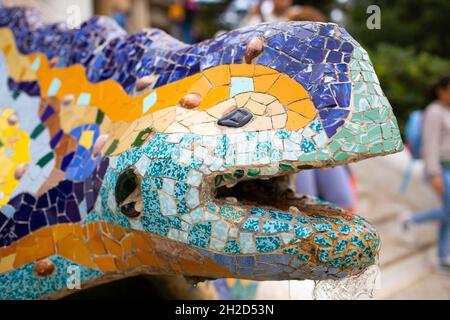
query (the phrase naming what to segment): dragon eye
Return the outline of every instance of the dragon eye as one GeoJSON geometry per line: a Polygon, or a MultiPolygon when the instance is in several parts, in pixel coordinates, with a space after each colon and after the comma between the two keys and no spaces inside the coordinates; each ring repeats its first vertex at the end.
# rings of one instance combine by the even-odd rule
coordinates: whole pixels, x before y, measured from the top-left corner
{"type": "Polygon", "coordinates": [[[132,218],[137,216],[141,213],[136,210],[136,204],[141,193],[140,190],[140,181],[139,177],[134,170],[129,168],[125,170],[120,174],[116,185],[115,192],[115,196],[117,204],[119,207],[121,212],[128,217],[132,218]]]}

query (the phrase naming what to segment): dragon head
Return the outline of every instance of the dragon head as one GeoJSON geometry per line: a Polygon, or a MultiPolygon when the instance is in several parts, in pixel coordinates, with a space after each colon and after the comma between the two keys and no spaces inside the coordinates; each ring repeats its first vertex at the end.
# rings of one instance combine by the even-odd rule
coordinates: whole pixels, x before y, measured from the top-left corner
{"type": "Polygon", "coordinates": [[[66,293],[66,269],[72,265],[80,269],[83,284],[87,285],[140,273],[211,278],[227,277],[268,280],[341,278],[361,272],[375,261],[379,248],[379,238],[374,228],[363,218],[315,198],[297,194],[290,186],[289,177],[301,170],[331,167],[370,157],[399,152],[403,147],[393,110],[383,93],[367,53],[343,28],[333,24],[302,22],[262,24],[225,33],[195,45],[182,44],[160,31],[151,29],[128,37],[115,29],[109,33],[110,23],[94,18],[77,30],[69,30],[32,23],[22,9],[1,9],[0,30],[19,50],[0,42],[4,55],[0,65],[6,66],[13,81],[1,94],[22,119],[27,117],[22,108],[24,99],[39,110],[38,127],[22,127],[31,137],[30,150],[45,133],[52,152],[57,149],[55,161],[32,158],[30,167],[2,211],[2,217],[0,259],[0,284],[4,297],[23,297],[58,296],[66,293]],[[19,61],[24,67],[22,72],[39,87],[39,96],[33,98],[13,64],[19,61]],[[77,148],[57,146],[62,137],[73,142],[77,148]],[[63,40],[59,43],[51,39],[72,39],[76,44],[67,49],[63,40]],[[31,96],[14,98],[16,90],[31,96]],[[32,282],[34,291],[20,284],[32,282]],[[67,96],[79,97],[67,104],[67,96]],[[18,27],[29,32],[30,41],[18,27]],[[25,222],[34,227],[25,229],[25,222]]]}
{"type": "MultiPolygon", "coordinates": [[[[295,193],[290,186],[287,176],[301,170],[330,167],[374,156],[397,152],[403,148],[397,124],[388,101],[382,91],[366,51],[341,28],[334,24],[308,23],[277,23],[236,30],[195,46],[180,49],[178,53],[192,69],[199,64],[200,72],[152,90],[144,99],[145,114],[136,127],[131,126],[118,142],[105,177],[103,204],[96,208],[99,216],[138,230],[144,230],[190,246],[228,271],[221,275],[200,271],[203,276],[220,277],[228,276],[256,279],[290,279],[340,277],[360,272],[373,263],[379,248],[379,239],[373,227],[360,217],[316,199],[295,193]],[[131,141],[140,146],[129,148],[131,141]]],[[[166,73],[155,73],[150,69],[148,73],[160,82],[166,73]]],[[[176,74],[172,71],[168,81],[176,74]]]]}

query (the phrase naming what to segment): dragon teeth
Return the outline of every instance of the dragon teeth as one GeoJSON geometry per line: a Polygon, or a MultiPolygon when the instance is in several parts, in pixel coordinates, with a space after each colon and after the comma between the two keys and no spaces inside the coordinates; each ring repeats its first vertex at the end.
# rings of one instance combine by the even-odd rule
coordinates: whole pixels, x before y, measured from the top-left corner
{"type": "Polygon", "coordinates": [[[237,204],[238,202],[237,198],[233,197],[226,197],[225,200],[226,201],[233,204],[237,204]]]}

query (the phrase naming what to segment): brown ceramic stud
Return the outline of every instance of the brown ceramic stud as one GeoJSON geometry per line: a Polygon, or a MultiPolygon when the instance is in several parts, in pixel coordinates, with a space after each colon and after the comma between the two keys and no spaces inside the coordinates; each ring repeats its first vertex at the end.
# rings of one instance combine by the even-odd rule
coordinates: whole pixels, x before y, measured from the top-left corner
{"type": "Polygon", "coordinates": [[[28,164],[20,164],[16,169],[14,173],[14,177],[16,180],[20,180],[24,174],[25,174],[28,168],[28,164]]]}
{"type": "Polygon", "coordinates": [[[58,65],[59,59],[58,57],[52,57],[54,58],[50,59],[49,63],[49,67],[52,68],[56,67],[57,63],[58,65]]]}
{"type": "Polygon", "coordinates": [[[147,88],[152,85],[154,81],[154,77],[150,76],[145,76],[137,80],[136,85],[136,89],[137,91],[141,91],[147,88]]]}
{"type": "Polygon", "coordinates": [[[109,137],[109,135],[107,134],[101,134],[97,139],[94,144],[93,151],[93,156],[94,158],[97,157],[100,152],[106,143],[109,137]]]}
{"type": "Polygon", "coordinates": [[[185,95],[179,102],[181,106],[187,109],[191,109],[195,108],[199,106],[202,100],[201,96],[199,94],[195,93],[190,93],[186,95],[185,95]]]}
{"type": "Polygon", "coordinates": [[[74,95],[70,94],[65,95],[62,99],[62,101],[61,101],[63,106],[69,106],[73,104],[71,103],[73,103],[75,99],[74,95]]]}
{"type": "Polygon", "coordinates": [[[246,63],[250,64],[254,58],[256,58],[263,50],[263,41],[259,38],[252,38],[247,45],[244,57],[246,63]]]}
{"type": "Polygon", "coordinates": [[[34,272],[35,270],[36,275],[43,277],[49,276],[50,275],[54,273],[55,269],[55,265],[50,260],[46,259],[42,260],[37,261],[34,267],[34,272]]]}
{"type": "Polygon", "coordinates": [[[7,120],[9,125],[12,126],[17,124],[19,120],[17,114],[14,113],[10,115],[7,120]]]}

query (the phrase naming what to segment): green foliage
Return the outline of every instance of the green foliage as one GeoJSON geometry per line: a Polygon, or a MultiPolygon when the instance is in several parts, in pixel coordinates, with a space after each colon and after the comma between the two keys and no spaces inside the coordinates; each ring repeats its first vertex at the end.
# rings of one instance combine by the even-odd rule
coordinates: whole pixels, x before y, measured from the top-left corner
{"type": "Polygon", "coordinates": [[[424,52],[418,54],[411,48],[406,48],[385,44],[381,44],[374,50],[370,50],[369,53],[384,92],[393,106],[395,114],[399,122],[401,128],[403,128],[408,116],[411,111],[424,108],[430,102],[427,93],[430,84],[445,73],[450,72],[450,61],[424,52]]]}
{"type": "Polygon", "coordinates": [[[449,57],[450,45],[448,12],[450,12],[450,1],[446,0],[350,0],[346,3],[340,5],[346,16],[346,28],[361,44],[369,52],[384,91],[390,101],[402,129],[411,111],[424,108],[430,102],[427,93],[430,84],[438,78],[450,72],[450,62],[449,57]],[[371,30],[367,28],[366,21],[370,15],[365,12],[370,5],[376,5],[380,6],[381,30],[371,30]]]}
{"type": "Polygon", "coordinates": [[[448,35],[450,24],[448,15],[450,11],[450,1],[446,0],[359,0],[352,0],[342,7],[347,16],[347,21],[346,26],[349,32],[357,39],[363,39],[367,47],[373,49],[380,43],[384,42],[409,47],[418,52],[424,51],[444,57],[448,57],[450,48],[450,38],[448,35]],[[379,5],[381,12],[381,30],[371,30],[366,27],[366,21],[369,16],[366,12],[368,5],[379,5]]]}
{"type": "Polygon", "coordinates": [[[223,30],[223,26],[219,22],[219,15],[224,12],[226,8],[230,1],[222,1],[224,2],[202,3],[201,6],[201,10],[196,14],[195,25],[200,32],[200,41],[208,39],[214,36],[219,30],[223,30]]]}

